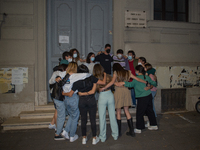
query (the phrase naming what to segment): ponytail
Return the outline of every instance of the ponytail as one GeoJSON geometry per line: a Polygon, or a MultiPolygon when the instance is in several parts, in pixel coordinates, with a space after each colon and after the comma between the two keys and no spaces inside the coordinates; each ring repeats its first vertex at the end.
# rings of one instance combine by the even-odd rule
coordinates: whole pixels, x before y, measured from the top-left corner
{"type": "Polygon", "coordinates": [[[142,65],[138,65],[134,68],[140,72],[138,73],[142,73],[144,77],[144,79],[146,79],[145,74],[146,72],[143,66],[142,65]]]}

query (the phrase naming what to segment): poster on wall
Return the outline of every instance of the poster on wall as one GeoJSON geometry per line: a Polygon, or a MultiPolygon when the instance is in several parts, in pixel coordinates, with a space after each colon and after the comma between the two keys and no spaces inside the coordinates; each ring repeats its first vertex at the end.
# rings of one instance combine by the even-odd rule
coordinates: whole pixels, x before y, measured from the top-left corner
{"type": "Polygon", "coordinates": [[[59,35],[59,43],[69,43],[69,36],[59,35]]]}
{"type": "Polygon", "coordinates": [[[0,93],[15,93],[16,89],[15,90],[16,86],[14,85],[21,85],[25,83],[28,83],[28,68],[21,67],[15,68],[0,68],[0,93]]]}
{"type": "Polygon", "coordinates": [[[181,66],[175,66],[173,67],[169,67],[170,79],[170,88],[174,88],[191,87],[199,87],[200,85],[200,68],[199,66],[195,67],[181,66]]]}

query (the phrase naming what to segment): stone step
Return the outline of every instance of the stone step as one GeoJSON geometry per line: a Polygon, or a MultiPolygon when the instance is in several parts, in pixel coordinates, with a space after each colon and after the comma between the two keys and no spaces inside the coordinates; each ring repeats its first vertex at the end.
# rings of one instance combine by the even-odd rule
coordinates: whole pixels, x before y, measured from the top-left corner
{"type": "Polygon", "coordinates": [[[46,105],[35,106],[35,110],[37,111],[38,110],[55,110],[55,108],[53,104],[54,103],[50,103],[46,105]]]}
{"type": "MultiPolygon", "coordinates": [[[[55,109],[52,103],[51,104],[40,106],[35,106],[35,111],[25,111],[20,113],[19,117],[14,118],[10,118],[7,120],[2,124],[3,128],[3,130],[10,130],[27,129],[31,129],[44,128],[48,128],[48,126],[51,121],[54,114],[55,109]]],[[[134,122],[135,122],[135,118],[136,110],[135,108],[130,108],[129,111],[132,117],[134,122]]],[[[122,122],[127,122],[126,117],[123,110],[122,108],[121,115],[122,122]]],[[[109,123],[109,119],[108,110],[106,113],[106,122],[109,123]]],[[[97,111],[96,123],[99,124],[99,118],[98,113],[97,111]]],[[[86,125],[90,125],[89,117],[88,118],[88,124],[86,125]]],[[[79,120],[79,126],[81,123],[79,118],[79,120]]],[[[66,117],[66,121],[67,119],[69,117],[66,117]]],[[[89,116],[89,114],[87,115],[89,116]]]]}
{"type": "Polygon", "coordinates": [[[10,118],[5,121],[2,125],[3,126],[3,130],[13,130],[28,129],[46,128],[47,128],[47,127],[49,124],[51,120],[50,118],[44,119],[21,119],[18,117],[14,118],[10,118]]]}
{"type": "Polygon", "coordinates": [[[29,111],[24,111],[19,114],[20,119],[38,119],[41,118],[39,119],[46,118],[52,118],[54,114],[55,109],[53,110],[43,110],[29,111]]]}
{"type": "MultiPolygon", "coordinates": [[[[54,114],[55,109],[53,110],[44,110],[28,111],[24,111],[19,114],[20,119],[37,119],[41,118],[39,119],[46,118],[52,118],[54,114]]],[[[132,116],[135,115],[136,111],[136,109],[134,108],[130,108],[129,111],[132,116]]],[[[124,113],[123,109],[121,112],[122,116],[124,113]]],[[[108,111],[107,110],[106,115],[108,115],[108,111]]],[[[98,112],[97,115],[98,117],[98,112]]]]}
{"type": "MultiPolygon", "coordinates": [[[[47,128],[48,128],[48,126],[51,120],[50,118],[40,119],[21,119],[18,117],[14,118],[10,118],[7,120],[2,124],[3,128],[3,130],[15,130],[30,129],[47,128]]],[[[127,121],[126,117],[124,116],[121,117],[122,123],[126,123],[127,121]]],[[[106,119],[106,123],[109,124],[110,122],[108,116],[106,119]]],[[[135,116],[131,117],[133,118],[133,122],[136,122],[136,118],[135,116]]],[[[99,125],[99,119],[96,119],[96,124],[99,125]]],[[[78,125],[81,125],[81,120],[79,119],[78,125]]],[[[146,121],[149,119],[145,116],[144,119],[146,121]]],[[[88,118],[88,122],[87,125],[90,125],[90,122],[88,118]]]]}

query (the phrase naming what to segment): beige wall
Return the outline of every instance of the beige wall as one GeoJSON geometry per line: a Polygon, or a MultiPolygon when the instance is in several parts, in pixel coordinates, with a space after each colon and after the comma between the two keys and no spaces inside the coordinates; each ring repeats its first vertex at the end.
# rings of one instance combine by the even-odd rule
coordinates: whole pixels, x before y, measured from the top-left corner
{"type": "MultiPolygon", "coordinates": [[[[186,66],[196,67],[200,65],[200,5],[200,0],[189,0],[189,23],[168,21],[163,21],[153,20],[153,0],[113,0],[113,42],[114,52],[116,53],[117,49],[123,49],[125,54],[127,54],[128,50],[134,50],[138,58],[142,56],[146,58],[147,62],[151,63],[154,67],[158,68],[157,70],[158,82],[160,81],[156,98],[155,103],[157,107],[158,112],[160,112],[161,100],[161,88],[169,88],[170,82],[169,68],[167,73],[165,69],[174,66],[179,66],[188,67],[186,66]],[[136,11],[145,11],[146,13],[147,24],[146,28],[125,28],[125,10],[136,11]]],[[[200,88],[195,88],[196,94],[200,94],[200,88]]],[[[190,101],[187,96],[187,105],[189,105],[190,101]]]]}
{"type": "Polygon", "coordinates": [[[198,0],[189,1],[190,6],[189,9],[189,23],[168,21],[163,21],[153,20],[153,0],[113,0],[113,45],[115,53],[120,48],[124,50],[126,55],[129,49],[133,49],[138,57],[142,56],[146,57],[147,61],[152,63],[154,65],[165,66],[176,65],[180,66],[189,65],[196,66],[200,65],[199,53],[200,49],[200,1],[198,0]],[[145,11],[147,20],[147,28],[125,28],[125,10],[138,11],[145,11]]]}
{"type": "MultiPolygon", "coordinates": [[[[1,17],[2,19],[2,13],[6,13],[7,15],[1,29],[0,50],[0,68],[4,68],[23,67],[28,68],[28,83],[21,85],[22,90],[18,93],[14,93],[0,94],[0,116],[6,117],[13,116],[17,116],[21,111],[28,110],[34,110],[35,105],[47,104],[46,87],[46,20],[45,22],[46,14],[46,0],[0,0],[0,9],[1,17]]],[[[1,19],[0,22],[3,20],[1,19]]]]}

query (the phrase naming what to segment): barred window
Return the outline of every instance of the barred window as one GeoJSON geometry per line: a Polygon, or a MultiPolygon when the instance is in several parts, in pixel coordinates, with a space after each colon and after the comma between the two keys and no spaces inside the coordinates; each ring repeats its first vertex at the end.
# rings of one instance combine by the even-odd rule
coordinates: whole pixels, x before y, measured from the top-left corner
{"type": "Polygon", "coordinates": [[[154,0],[154,20],[162,20],[173,21],[177,21],[188,22],[188,0],[154,0]]]}

